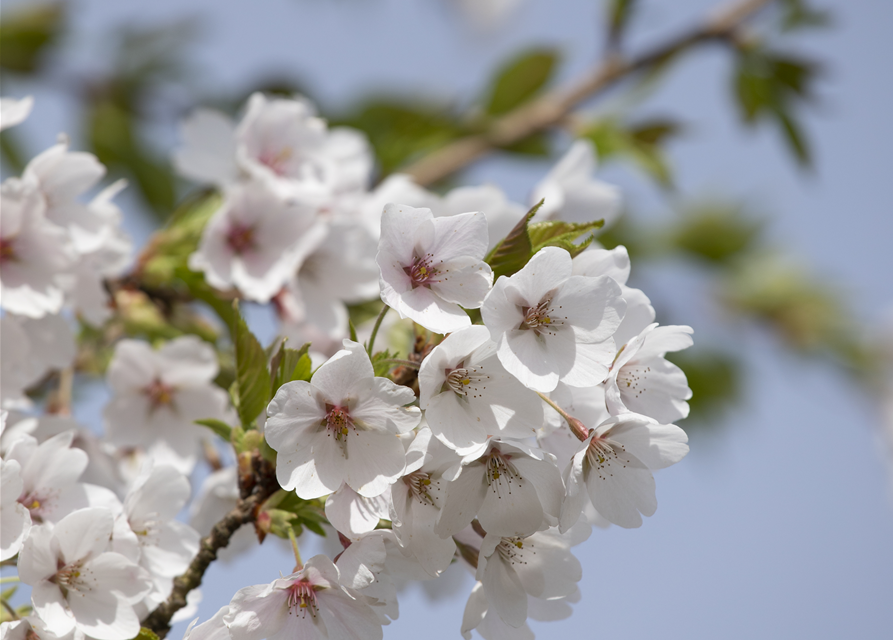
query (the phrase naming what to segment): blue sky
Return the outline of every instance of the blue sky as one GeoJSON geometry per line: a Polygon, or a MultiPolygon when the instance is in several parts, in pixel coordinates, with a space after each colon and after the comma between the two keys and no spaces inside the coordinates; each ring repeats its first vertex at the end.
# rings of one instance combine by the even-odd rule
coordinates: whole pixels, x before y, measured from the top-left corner
{"type": "MultiPolygon", "coordinates": [[[[874,407],[838,371],[785,352],[773,337],[755,326],[733,326],[698,294],[699,277],[683,265],[661,271],[635,268],[638,283],[668,314],[663,321],[692,324],[696,340],[734,341],[745,356],[748,383],[741,405],[715,430],[693,434],[691,454],[680,464],[657,474],[659,509],[639,530],[598,530],[577,551],[584,568],[582,598],[572,619],[533,625],[540,638],[571,634],[609,638],[883,638],[893,629],[893,504],[889,468],[879,441],[879,417],[874,407]]],[[[747,200],[760,215],[770,216],[769,239],[846,292],[856,315],[870,327],[893,319],[893,260],[888,249],[893,226],[890,197],[893,97],[890,75],[892,3],[862,1],[836,4],[834,28],[799,37],[796,47],[828,62],[819,106],[809,111],[804,123],[815,148],[815,170],[799,171],[771,129],[745,130],[738,125],[728,91],[728,56],[716,48],[684,60],[641,110],[641,115],[675,115],[690,124],[687,134],[669,148],[683,196],[718,194],[747,200]]],[[[500,31],[476,35],[440,2],[403,0],[205,0],[140,3],[81,0],[74,15],[77,64],[101,67],[107,28],[133,20],[149,23],[191,14],[201,21],[201,34],[191,50],[208,94],[246,89],[258,75],[292,71],[329,105],[381,90],[422,91],[466,105],[479,94],[495,64],[521,47],[538,44],[561,47],[566,57],[560,80],[570,80],[589,66],[602,49],[598,2],[526,0],[500,31]]],[[[242,586],[271,580],[292,567],[281,546],[266,544],[233,565],[214,567],[207,577],[201,614],[206,620],[242,586]]],[[[456,638],[470,578],[454,597],[432,604],[416,589],[401,599],[401,618],[385,631],[387,637],[456,638]]],[[[717,2],[646,0],[631,45],[642,46],[687,24],[717,2]]],[[[75,128],[76,117],[60,93],[40,92],[33,118],[23,126],[33,151],[51,145],[58,131],[75,128]]],[[[470,172],[469,183],[493,181],[521,201],[547,168],[544,164],[494,159],[470,172]]],[[[671,220],[668,202],[632,170],[610,166],[601,177],[620,185],[635,215],[671,220]]],[[[158,146],[170,148],[177,142],[175,130],[159,130],[158,146]]],[[[611,100],[591,106],[598,111],[624,106],[611,100]]],[[[127,224],[138,235],[142,226],[135,218],[127,224]]]]}

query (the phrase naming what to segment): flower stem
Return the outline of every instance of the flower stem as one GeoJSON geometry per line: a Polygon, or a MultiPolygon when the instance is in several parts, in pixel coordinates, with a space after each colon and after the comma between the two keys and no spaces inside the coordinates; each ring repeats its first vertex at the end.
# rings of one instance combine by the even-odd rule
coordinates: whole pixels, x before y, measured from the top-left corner
{"type": "Polygon", "coordinates": [[[589,436],[589,431],[581,421],[571,416],[554,402],[554,401],[542,393],[536,392],[544,402],[545,402],[564,418],[572,432],[581,441],[585,441],[589,436]]]}
{"type": "Polygon", "coordinates": [[[384,304],[376,320],[368,343],[367,352],[371,358],[374,346],[378,331],[385,315],[390,307],[386,304],[384,304]]]}
{"type": "Polygon", "coordinates": [[[303,564],[299,549],[298,544],[295,533],[293,527],[290,526],[288,530],[289,538],[292,546],[293,552],[296,562],[294,570],[295,572],[299,571],[303,568],[303,564]]]}
{"type": "Polygon", "coordinates": [[[0,578],[0,584],[16,583],[20,582],[20,578],[17,576],[11,576],[7,577],[4,577],[0,578]]]}
{"type": "Polygon", "coordinates": [[[1,599],[0,603],[2,603],[2,607],[6,610],[9,616],[14,620],[20,620],[20,617],[16,611],[6,599],[1,599]]]}

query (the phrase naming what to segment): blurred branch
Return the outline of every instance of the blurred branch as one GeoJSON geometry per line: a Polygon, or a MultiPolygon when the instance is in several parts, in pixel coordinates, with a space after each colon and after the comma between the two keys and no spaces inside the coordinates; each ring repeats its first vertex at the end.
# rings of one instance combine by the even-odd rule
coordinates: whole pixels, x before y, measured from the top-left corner
{"type": "Polygon", "coordinates": [[[547,94],[514,110],[493,122],[487,131],[460,139],[424,157],[403,170],[423,186],[429,185],[449,176],[493,150],[512,145],[558,124],[583,102],[606,90],[622,79],[642,71],[657,67],[683,51],[700,44],[720,40],[733,40],[739,26],[758,11],[776,0],[739,0],[720,10],[695,29],[636,57],[628,58],[618,55],[610,56],[582,78],[577,84],[564,91],[547,94]]]}

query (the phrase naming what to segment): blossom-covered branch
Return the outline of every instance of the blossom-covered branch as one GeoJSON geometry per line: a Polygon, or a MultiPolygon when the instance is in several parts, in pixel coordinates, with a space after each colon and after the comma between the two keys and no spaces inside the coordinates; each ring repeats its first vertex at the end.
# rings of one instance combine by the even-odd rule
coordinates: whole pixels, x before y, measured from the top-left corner
{"type": "Polygon", "coordinates": [[[609,56],[568,89],[547,94],[512,111],[497,120],[484,132],[462,138],[433,152],[401,171],[411,176],[422,186],[435,183],[463,168],[493,150],[510,146],[557,125],[582,103],[608,89],[620,80],[642,71],[654,68],[677,54],[697,45],[713,41],[730,39],[746,19],[775,0],[740,0],[719,11],[697,28],[635,57],[625,58],[619,54],[609,56]]]}

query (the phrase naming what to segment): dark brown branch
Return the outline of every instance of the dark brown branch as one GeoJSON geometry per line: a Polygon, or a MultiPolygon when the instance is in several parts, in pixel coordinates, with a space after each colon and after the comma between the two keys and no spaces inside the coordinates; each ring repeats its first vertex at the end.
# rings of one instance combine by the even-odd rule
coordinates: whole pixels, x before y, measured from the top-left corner
{"type": "Polygon", "coordinates": [[[775,0],[738,0],[718,12],[699,27],[636,57],[627,59],[617,55],[609,57],[587,74],[575,85],[564,91],[551,93],[524,105],[496,120],[487,131],[460,139],[433,152],[402,171],[412,176],[419,185],[429,185],[447,177],[495,149],[506,147],[559,124],[580,104],[611,87],[618,81],[641,71],[654,68],[679,53],[696,45],[713,41],[734,39],[735,33],[742,23],[757,11],[775,0]]]}

